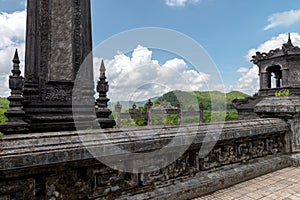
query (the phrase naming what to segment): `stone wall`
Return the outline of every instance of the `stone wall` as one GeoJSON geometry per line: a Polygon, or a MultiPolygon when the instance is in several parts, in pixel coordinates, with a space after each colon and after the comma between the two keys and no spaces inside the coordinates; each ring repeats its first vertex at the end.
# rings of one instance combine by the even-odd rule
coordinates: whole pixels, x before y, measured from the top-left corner
{"type": "Polygon", "coordinates": [[[273,171],[289,166],[289,161],[287,156],[290,152],[290,127],[285,121],[278,119],[256,119],[258,120],[230,122],[224,124],[222,133],[218,136],[218,131],[223,127],[222,123],[161,127],[156,126],[139,129],[123,129],[89,130],[77,132],[40,133],[34,134],[5,136],[0,138],[0,199],[115,199],[190,199],[264,174],[273,171]],[[189,139],[194,140],[184,154],[169,165],[150,172],[137,171],[137,173],[122,172],[111,168],[99,161],[106,156],[111,159],[119,159],[121,163],[112,163],[116,166],[119,165],[134,166],[137,161],[125,153],[115,152],[108,155],[101,154],[114,145],[129,152],[139,154],[158,150],[163,147],[168,149],[167,153],[158,156],[148,157],[145,163],[150,163],[158,160],[161,156],[172,157],[188,143],[189,139]],[[176,143],[170,144],[174,137],[181,138],[176,143]],[[94,152],[100,152],[97,156],[94,152]]]}

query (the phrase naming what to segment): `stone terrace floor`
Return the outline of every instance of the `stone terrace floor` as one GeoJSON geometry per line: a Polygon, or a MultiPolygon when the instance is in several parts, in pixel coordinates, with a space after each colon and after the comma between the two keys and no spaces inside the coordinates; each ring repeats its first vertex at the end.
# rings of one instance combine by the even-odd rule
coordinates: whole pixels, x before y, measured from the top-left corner
{"type": "Polygon", "coordinates": [[[194,199],[195,200],[251,200],[255,199],[266,200],[300,200],[300,168],[291,167],[268,174],[240,184],[234,186],[226,189],[220,190],[214,193],[194,199]]]}

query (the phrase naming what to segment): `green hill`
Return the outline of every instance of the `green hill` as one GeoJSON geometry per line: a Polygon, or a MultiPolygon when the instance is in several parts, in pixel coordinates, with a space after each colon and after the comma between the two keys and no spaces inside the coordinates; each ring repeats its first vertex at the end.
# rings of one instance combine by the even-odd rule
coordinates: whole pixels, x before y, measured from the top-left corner
{"type": "Polygon", "coordinates": [[[200,103],[204,104],[204,109],[207,110],[225,110],[225,105],[227,109],[233,109],[231,101],[235,99],[235,98],[242,99],[249,96],[249,95],[243,93],[238,91],[233,91],[226,94],[223,93],[218,91],[192,92],[177,91],[173,91],[165,94],[161,97],[157,99],[156,104],[158,104],[161,102],[165,101],[169,102],[174,106],[178,105],[179,101],[183,102],[183,109],[188,109],[184,107],[186,107],[191,105],[196,106],[200,103]]]}
{"type": "Polygon", "coordinates": [[[173,91],[165,94],[161,97],[156,100],[154,104],[158,104],[164,101],[170,102],[173,106],[177,106],[179,102],[182,102],[182,109],[187,110],[191,106],[195,108],[201,103],[204,105],[204,118],[205,122],[218,121],[223,121],[224,119],[227,121],[236,120],[238,119],[238,115],[237,111],[233,107],[231,102],[235,99],[242,99],[249,96],[249,95],[243,93],[238,91],[233,91],[226,94],[218,91],[194,92],[173,91]],[[226,113],[223,112],[226,110],[226,113]]]}

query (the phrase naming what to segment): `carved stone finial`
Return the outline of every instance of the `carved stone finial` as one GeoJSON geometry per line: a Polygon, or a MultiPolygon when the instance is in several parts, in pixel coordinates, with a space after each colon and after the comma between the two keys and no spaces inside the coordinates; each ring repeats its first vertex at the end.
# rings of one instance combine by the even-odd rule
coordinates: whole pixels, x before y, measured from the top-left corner
{"type": "Polygon", "coordinates": [[[106,74],[105,76],[106,69],[104,63],[104,62],[102,59],[100,70],[100,80],[105,80],[106,78],[106,74]]]}
{"type": "Polygon", "coordinates": [[[116,124],[115,120],[109,119],[109,115],[112,113],[108,108],[108,103],[110,99],[107,98],[107,93],[109,90],[109,86],[107,81],[106,80],[105,71],[105,66],[103,60],[102,61],[100,69],[100,80],[98,81],[97,90],[98,94],[99,92],[99,97],[96,101],[98,102],[96,103],[98,107],[96,111],[97,119],[102,129],[103,128],[113,128],[116,124]]]}
{"type": "Polygon", "coordinates": [[[291,34],[289,32],[288,37],[288,42],[286,43],[293,45],[291,39],[291,34]]]}
{"type": "Polygon", "coordinates": [[[121,106],[120,102],[116,102],[118,103],[115,105],[115,111],[117,112],[121,112],[122,108],[122,104],[121,106]]]}
{"type": "Polygon", "coordinates": [[[146,104],[145,104],[147,108],[148,111],[152,108],[153,104],[150,98],[146,104]]]}
{"type": "Polygon", "coordinates": [[[288,40],[287,43],[283,44],[282,49],[285,53],[289,50],[293,49],[294,47],[293,43],[292,45],[291,36],[289,32],[288,36],[288,40]]]}
{"type": "Polygon", "coordinates": [[[23,107],[22,103],[24,99],[22,95],[23,83],[24,78],[20,75],[21,73],[19,64],[20,64],[19,56],[18,55],[18,51],[16,50],[14,55],[13,62],[13,69],[11,70],[12,74],[9,78],[9,87],[11,90],[11,96],[7,98],[10,102],[10,107],[6,113],[5,114],[5,115],[8,119],[8,121],[0,126],[0,131],[6,134],[26,133],[29,129],[29,124],[24,121],[25,113],[22,108],[24,108],[23,107]]]}

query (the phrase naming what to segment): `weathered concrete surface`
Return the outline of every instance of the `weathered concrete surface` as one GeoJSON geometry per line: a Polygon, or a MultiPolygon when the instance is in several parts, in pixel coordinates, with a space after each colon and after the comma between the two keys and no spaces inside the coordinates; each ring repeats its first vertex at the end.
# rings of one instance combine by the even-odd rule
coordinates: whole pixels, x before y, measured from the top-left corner
{"type": "MultiPolygon", "coordinates": [[[[36,199],[50,198],[55,199],[149,199],[153,198],[162,199],[176,198],[181,199],[194,198],[213,191],[290,165],[285,155],[290,153],[289,137],[290,131],[289,126],[285,121],[277,119],[260,119],[259,120],[228,122],[224,126],[222,134],[218,137],[217,130],[222,127],[221,123],[201,125],[190,125],[181,127],[173,126],[163,128],[158,126],[141,129],[125,129],[91,130],[79,132],[66,132],[5,136],[0,138],[0,189],[0,197],[21,199],[34,194],[36,199]],[[129,152],[141,153],[154,151],[166,146],[175,136],[181,138],[177,143],[168,146],[168,153],[162,156],[174,156],[179,149],[188,144],[189,139],[193,137],[193,143],[181,157],[171,164],[153,172],[141,173],[133,173],[118,171],[103,164],[92,156],[93,150],[98,150],[99,156],[119,159],[123,161],[120,165],[133,165],[138,161],[129,154],[120,154],[120,152],[113,152],[106,156],[101,154],[114,144],[129,152]],[[218,142],[207,155],[202,155],[200,148],[213,142],[218,142]],[[208,129],[209,131],[208,137],[205,137],[208,129]],[[106,133],[106,138],[100,137],[106,133]]],[[[147,159],[144,164],[150,164],[161,157],[157,154],[147,159]]]]}

